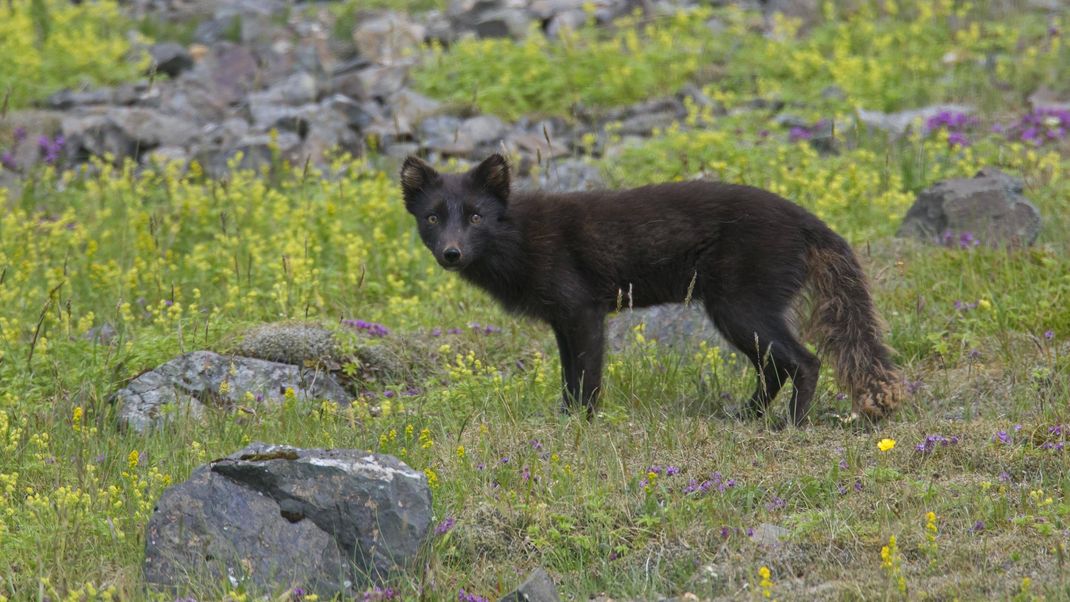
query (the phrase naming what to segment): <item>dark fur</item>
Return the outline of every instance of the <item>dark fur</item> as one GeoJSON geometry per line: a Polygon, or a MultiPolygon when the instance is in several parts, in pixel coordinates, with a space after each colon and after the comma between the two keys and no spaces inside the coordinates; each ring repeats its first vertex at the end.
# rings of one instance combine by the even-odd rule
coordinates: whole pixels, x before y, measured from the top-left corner
{"type": "Polygon", "coordinates": [[[605,315],[622,306],[640,307],[692,299],[702,303],[716,326],[758,369],[758,385],[748,404],[749,412],[759,417],[789,377],[795,385],[789,413],[797,425],[804,421],[817,384],[820,361],[797,340],[787,316],[805,291],[811,292],[812,316],[809,325],[824,355],[830,358],[857,411],[877,419],[894,409],[899,399],[899,375],[881,338],[880,327],[861,268],[848,244],[811,213],[771,192],[751,187],[704,181],[661,184],[628,190],[567,193],[510,192],[508,163],[500,155],[494,155],[466,174],[442,175],[412,156],[402,167],[401,180],[407,209],[416,217],[421,238],[441,264],[494,295],[508,310],[542,319],[552,326],[560,349],[565,405],[583,403],[592,412],[601,384],[605,315]]]}

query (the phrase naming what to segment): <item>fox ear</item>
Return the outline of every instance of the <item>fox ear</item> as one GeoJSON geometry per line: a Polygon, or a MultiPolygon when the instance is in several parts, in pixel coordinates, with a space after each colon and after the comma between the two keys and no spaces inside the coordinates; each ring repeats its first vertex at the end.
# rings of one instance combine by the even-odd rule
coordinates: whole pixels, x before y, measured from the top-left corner
{"type": "Polygon", "coordinates": [[[415,156],[409,156],[403,164],[400,174],[400,181],[407,206],[413,202],[417,194],[440,178],[439,174],[427,163],[415,156]]]}
{"type": "Polygon", "coordinates": [[[472,179],[476,184],[481,186],[487,191],[503,201],[507,201],[510,193],[510,171],[508,161],[500,154],[495,153],[491,155],[470,172],[472,179]]]}

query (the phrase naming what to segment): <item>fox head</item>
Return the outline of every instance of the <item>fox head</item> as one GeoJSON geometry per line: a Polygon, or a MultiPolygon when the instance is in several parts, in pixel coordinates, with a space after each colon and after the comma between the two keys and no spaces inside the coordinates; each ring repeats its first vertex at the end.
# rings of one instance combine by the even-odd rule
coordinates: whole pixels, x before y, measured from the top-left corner
{"type": "Polygon", "coordinates": [[[440,265],[449,270],[457,271],[462,270],[481,258],[492,244],[499,223],[505,215],[510,192],[510,177],[509,166],[505,158],[499,154],[493,154],[473,169],[463,174],[440,174],[421,159],[411,156],[406,159],[400,172],[400,181],[407,210],[415,217],[421,239],[432,252],[440,265]]]}

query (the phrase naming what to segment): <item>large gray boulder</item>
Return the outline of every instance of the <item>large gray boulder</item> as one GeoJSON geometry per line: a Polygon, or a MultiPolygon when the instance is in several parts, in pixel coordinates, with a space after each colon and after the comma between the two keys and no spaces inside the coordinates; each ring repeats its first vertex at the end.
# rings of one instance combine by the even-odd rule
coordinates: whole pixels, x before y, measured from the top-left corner
{"type": "Polygon", "coordinates": [[[146,581],[156,587],[179,588],[198,583],[220,583],[225,579],[234,587],[244,584],[251,591],[273,595],[296,587],[327,600],[337,595],[350,596],[408,567],[425,541],[431,521],[431,493],[425,476],[393,457],[346,449],[324,450],[255,443],[231,455],[197,468],[186,482],[168,488],[161,496],[147,525],[144,569],[146,581]]]}
{"type": "Polygon", "coordinates": [[[222,355],[209,351],[196,351],[181,356],[139,376],[113,395],[113,399],[119,404],[118,415],[120,424],[139,432],[144,432],[164,424],[172,413],[200,416],[206,407],[232,408],[249,403],[250,396],[256,403],[282,403],[287,389],[293,389],[298,399],[327,400],[347,406],[351,399],[343,387],[324,372],[292,365],[244,357],[222,355]],[[170,406],[175,412],[164,409],[170,406]]]}
{"type": "Polygon", "coordinates": [[[707,316],[700,301],[694,301],[689,304],[669,304],[637,309],[627,309],[627,294],[625,290],[622,301],[625,309],[608,320],[607,329],[607,337],[611,350],[618,352],[624,350],[636,341],[635,330],[637,326],[643,325],[643,338],[655,341],[660,345],[678,352],[691,352],[699,350],[699,341],[728,348],[726,344],[707,316]]]}
{"type": "Polygon", "coordinates": [[[987,168],[980,171],[974,178],[942,181],[921,192],[907,214],[897,234],[901,237],[911,237],[934,243],[984,244],[992,246],[1009,245],[1031,245],[1040,231],[1041,219],[1038,209],[1022,195],[1023,183],[995,169],[987,168]]]}

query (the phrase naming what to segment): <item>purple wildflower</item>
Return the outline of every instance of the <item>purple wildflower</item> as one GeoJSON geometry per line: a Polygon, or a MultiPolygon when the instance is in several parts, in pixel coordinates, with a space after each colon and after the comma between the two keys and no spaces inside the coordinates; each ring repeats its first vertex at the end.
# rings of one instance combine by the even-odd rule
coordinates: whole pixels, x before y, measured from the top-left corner
{"type": "Polygon", "coordinates": [[[463,331],[459,328],[453,327],[455,328],[450,328],[447,330],[447,334],[455,335],[457,334],[461,334],[463,331]]]}
{"type": "Polygon", "coordinates": [[[921,453],[927,454],[932,452],[937,447],[945,447],[958,444],[959,440],[958,436],[953,436],[949,438],[938,434],[936,435],[929,435],[920,443],[915,446],[915,450],[921,453]]]}
{"type": "Polygon", "coordinates": [[[723,539],[727,539],[730,535],[730,531],[729,527],[725,526],[722,526],[720,530],[720,534],[723,539]]]}
{"type": "Polygon", "coordinates": [[[970,141],[966,135],[960,132],[952,132],[948,134],[948,142],[950,146],[960,146],[965,147],[970,145],[970,141]]]}
{"type": "Polygon", "coordinates": [[[23,127],[19,127],[14,130],[13,135],[15,145],[17,145],[27,138],[27,130],[23,127]]]}
{"type": "Polygon", "coordinates": [[[849,465],[846,459],[841,459],[838,464],[839,468],[843,470],[844,470],[848,469],[849,465]]]}
{"type": "Polygon", "coordinates": [[[525,482],[529,481],[531,477],[530,470],[526,465],[521,471],[521,479],[525,482]]]}
{"type": "Polygon", "coordinates": [[[300,587],[296,587],[291,591],[291,595],[290,599],[294,601],[299,601],[303,599],[307,594],[306,590],[300,587]]]}
{"type": "Polygon", "coordinates": [[[453,527],[456,521],[453,517],[448,516],[436,526],[434,531],[436,535],[443,535],[450,531],[453,527]]]}
{"type": "Polygon", "coordinates": [[[745,531],[746,536],[750,538],[754,536],[754,529],[751,527],[747,527],[745,531]]]}
{"type": "Polygon", "coordinates": [[[392,600],[398,597],[398,592],[391,587],[383,588],[375,585],[374,589],[364,592],[362,598],[362,602],[379,602],[388,600],[392,600]]]}
{"type": "Polygon", "coordinates": [[[976,349],[971,349],[968,353],[968,358],[971,360],[976,360],[980,358],[982,354],[981,354],[980,350],[976,349]]]}
{"type": "Polygon", "coordinates": [[[985,529],[985,523],[981,520],[977,520],[971,529],[971,533],[982,533],[985,529]]]}
{"type": "Polygon", "coordinates": [[[976,120],[965,112],[948,111],[944,110],[926,120],[925,131],[928,133],[940,129],[947,129],[953,131],[959,131],[974,124],[976,120]]]}
{"type": "Polygon", "coordinates": [[[1016,137],[1021,140],[1038,146],[1047,142],[1057,141],[1065,137],[1070,129],[1070,110],[1056,107],[1039,108],[1032,112],[1021,117],[1017,123],[1004,130],[1010,138],[1016,137]]]}
{"type": "Polygon", "coordinates": [[[854,483],[853,487],[856,492],[862,492],[863,490],[863,485],[860,479],[856,479],[854,483]]]}
{"type": "Polygon", "coordinates": [[[789,141],[794,142],[804,140],[810,140],[813,136],[813,134],[809,128],[796,126],[791,128],[789,135],[789,141]]]}
{"type": "Polygon", "coordinates": [[[441,336],[442,332],[442,329],[438,327],[434,327],[430,332],[430,336],[438,338],[437,337],[441,336]]]}
{"type": "MultiPolygon", "coordinates": [[[[980,240],[971,232],[967,231],[956,234],[950,230],[946,230],[941,236],[941,242],[944,246],[951,247],[956,246],[961,249],[968,249],[980,245],[980,240]]],[[[956,309],[961,309],[960,301],[956,301],[956,309]]]]}
{"type": "Polygon", "coordinates": [[[459,590],[458,597],[458,602],[489,602],[487,598],[482,596],[467,592],[463,588],[459,590]]]}
{"type": "Polygon", "coordinates": [[[344,319],[342,324],[355,330],[366,333],[376,338],[385,337],[391,333],[388,328],[380,324],[358,319],[344,319]]]}
{"type": "Polygon", "coordinates": [[[673,476],[679,473],[681,471],[677,466],[670,465],[665,468],[665,476],[673,476]]]}
{"type": "Polygon", "coordinates": [[[543,446],[539,440],[535,439],[534,439],[530,441],[530,444],[533,450],[537,451],[541,450],[543,446]]]}
{"type": "Polygon", "coordinates": [[[1005,430],[998,430],[993,439],[998,441],[1004,444],[1010,444],[1010,437],[1005,430]]]}
{"type": "Polygon", "coordinates": [[[65,139],[62,135],[58,135],[52,138],[46,135],[41,135],[38,139],[38,146],[43,158],[44,162],[48,164],[54,164],[58,159],[65,145],[65,139]]]}
{"type": "Polygon", "coordinates": [[[1007,471],[1002,471],[998,476],[999,481],[1003,483],[1011,482],[1012,478],[1011,476],[1007,471]]]}
{"type": "Polygon", "coordinates": [[[9,170],[13,171],[17,170],[18,166],[11,151],[4,151],[0,156],[0,165],[9,170]]]}
{"type": "Polygon", "coordinates": [[[782,509],[786,506],[786,501],[782,498],[778,496],[774,496],[774,497],[766,506],[767,511],[771,512],[782,509]]]}
{"type": "Polygon", "coordinates": [[[385,390],[383,393],[383,397],[388,398],[392,398],[396,395],[395,391],[391,390],[385,390]]]}
{"type": "Polygon", "coordinates": [[[1050,329],[1045,331],[1043,337],[1044,335],[1045,340],[1051,341],[1054,337],[1054,332],[1050,329]]]}

